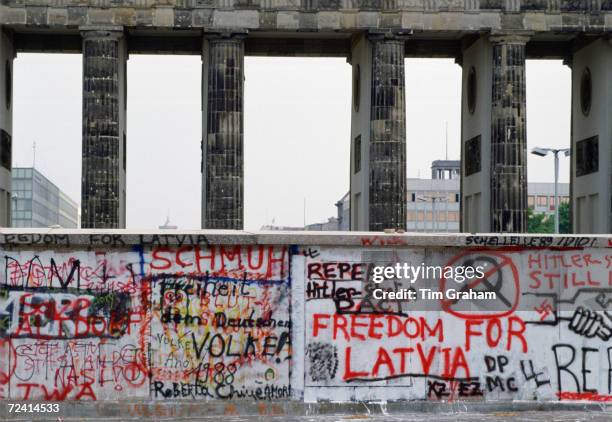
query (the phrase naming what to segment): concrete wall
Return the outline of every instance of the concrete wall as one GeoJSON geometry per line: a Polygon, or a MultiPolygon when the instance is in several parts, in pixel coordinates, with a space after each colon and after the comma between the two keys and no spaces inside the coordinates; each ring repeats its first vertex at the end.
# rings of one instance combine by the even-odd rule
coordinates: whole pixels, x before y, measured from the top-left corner
{"type": "MultiPolygon", "coordinates": [[[[0,398],[14,400],[218,400],[291,400],[295,402],[387,400],[571,401],[606,402],[612,401],[612,321],[609,314],[612,285],[612,237],[451,236],[419,236],[366,233],[343,234],[214,232],[130,234],[116,231],[28,232],[5,230],[0,233],[3,260],[0,275],[0,398]],[[476,262],[487,264],[487,280],[475,289],[494,291],[503,299],[483,310],[478,304],[440,301],[400,303],[373,299],[368,267],[397,262],[450,266],[476,262]]],[[[434,277],[418,284],[436,290],[456,284],[454,280],[434,277]]],[[[411,287],[406,281],[395,281],[384,288],[411,287]]]]}

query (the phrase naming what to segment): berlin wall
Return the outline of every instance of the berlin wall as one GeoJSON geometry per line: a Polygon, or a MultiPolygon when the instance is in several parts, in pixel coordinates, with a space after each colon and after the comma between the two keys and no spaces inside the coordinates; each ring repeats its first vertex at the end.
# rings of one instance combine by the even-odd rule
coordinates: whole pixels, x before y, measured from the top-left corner
{"type": "MultiPolygon", "coordinates": [[[[0,398],[4,400],[180,400],[193,401],[236,400],[316,402],[329,401],[345,402],[406,400],[435,401],[612,401],[612,237],[454,236],[421,236],[362,233],[342,234],[293,234],[206,232],[183,234],[130,234],[126,232],[21,232],[1,231],[2,259],[0,306],[0,398]],[[464,299],[424,301],[375,298],[374,287],[389,291],[416,287],[403,280],[372,281],[372,267],[397,263],[449,266],[484,263],[486,276],[469,286],[475,290],[496,292],[497,299],[485,305],[464,299]]],[[[438,291],[468,287],[446,276],[418,282],[418,286],[438,291]]]]}

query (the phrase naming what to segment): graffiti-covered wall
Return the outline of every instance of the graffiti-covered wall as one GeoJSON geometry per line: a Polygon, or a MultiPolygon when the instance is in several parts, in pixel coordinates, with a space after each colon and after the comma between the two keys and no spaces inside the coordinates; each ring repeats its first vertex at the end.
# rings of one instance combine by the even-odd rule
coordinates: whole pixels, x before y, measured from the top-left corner
{"type": "Polygon", "coordinates": [[[0,282],[0,398],[15,400],[255,400],[338,401],[401,400],[515,400],[612,402],[612,242],[606,238],[410,236],[249,235],[199,236],[157,235],[63,235],[57,236],[3,234],[0,282]],[[375,277],[376,268],[393,267],[422,271],[416,277],[375,277]],[[455,269],[471,266],[483,269],[482,277],[467,277],[455,269]]]}
{"type": "Polygon", "coordinates": [[[140,398],[165,399],[279,399],[289,397],[290,336],[291,324],[289,296],[289,259],[287,246],[230,246],[142,248],[138,251],[63,251],[31,250],[5,251],[3,258],[2,296],[0,300],[1,365],[0,392],[4,398],[18,399],[95,400],[140,398]]]}

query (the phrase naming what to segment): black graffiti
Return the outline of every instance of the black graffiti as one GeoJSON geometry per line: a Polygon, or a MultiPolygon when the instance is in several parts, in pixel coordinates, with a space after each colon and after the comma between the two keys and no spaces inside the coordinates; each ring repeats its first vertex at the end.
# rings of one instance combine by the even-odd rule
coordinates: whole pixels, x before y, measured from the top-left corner
{"type": "Polygon", "coordinates": [[[550,379],[542,379],[539,377],[544,376],[543,372],[536,373],[534,367],[532,360],[521,360],[520,365],[522,373],[526,381],[534,380],[537,388],[547,384],[551,383],[550,379]],[[530,365],[529,366],[529,374],[527,371],[526,364],[530,365]]]}
{"type": "MultiPolygon", "coordinates": [[[[519,390],[516,384],[515,376],[505,377],[502,375],[493,375],[489,374],[485,377],[487,389],[490,392],[500,389],[502,392],[509,391],[515,392],[519,390]]],[[[505,355],[491,356],[485,355],[484,359],[487,372],[490,373],[498,371],[500,374],[504,374],[504,370],[510,361],[505,355]]]]}
{"type": "Polygon", "coordinates": [[[247,318],[236,318],[228,317],[222,312],[215,313],[214,318],[214,327],[248,328],[277,328],[275,327],[291,328],[291,321],[287,320],[277,320],[273,318],[253,318],[254,312],[252,309],[250,316],[247,318]]]}
{"type": "Polygon", "coordinates": [[[471,246],[493,246],[497,247],[504,246],[538,247],[547,247],[553,245],[554,238],[550,236],[541,237],[537,236],[524,237],[514,236],[466,236],[466,245],[471,246]]]}
{"type": "Polygon", "coordinates": [[[353,299],[361,296],[361,292],[353,287],[338,287],[338,282],[325,280],[323,281],[312,280],[307,282],[306,293],[307,300],[316,299],[332,299],[335,304],[337,313],[340,313],[351,310],[355,305],[355,300],[353,299]]]}
{"type": "Polygon", "coordinates": [[[126,246],[125,242],[120,234],[93,234],[89,235],[89,245],[102,245],[115,247],[126,246]]]}
{"type": "Polygon", "coordinates": [[[210,241],[206,235],[189,235],[139,235],[139,244],[142,246],[158,247],[163,246],[184,246],[182,245],[191,246],[210,246],[210,241]]]}
{"type": "Polygon", "coordinates": [[[329,381],[335,378],[338,367],[338,359],[337,348],[335,345],[318,342],[308,343],[306,351],[306,355],[309,359],[309,374],[310,378],[313,382],[324,381],[329,381]]]}
{"type": "Polygon", "coordinates": [[[210,392],[207,385],[198,382],[192,383],[174,382],[168,387],[163,381],[155,381],[152,386],[155,399],[159,397],[168,398],[182,398],[186,397],[197,398],[215,398],[215,395],[210,392]]]}
{"type": "MultiPolygon", "coordinates": [[[[374,296],[374,291],[381,288],[383,284],[377,284],[372,279],[374,264],[369,264],[367,271],[367,279],[365,282],[365,291],[364,298],[359,305],[357,311],[349,312],[344,313],[375,314],[393,315],[404,316],[409,316],[404,310],[404,305],[408,306],[409,300],[395,299],[376,299],[374,296]]],[[[392,285],[388,290],[398,291],[403,287],[401,283],[395,280],[391,281],[392,285]]]]}
{"type": "Polygon", "coordinates": [[[50,258],[50,273],[48,278],[43,264],[38,255],[35,255],[31,260],[27,261],[27,273],[24,269],[21,263],[15,259],[9,256],[5,256],[5,287],[33,288],[28,285],[28,280],[35,279],[42,275],[45,280],[45,284],[41,283],[37,288],[42,289],[53,288],[52,282],[56,276],[62,290],[67,290],[73,280],[76,280],[76,288],[80,289],[80,261],[76,259],[69,260],[68,263],[71,267],[69,272],[65,279],[61,276],[54,258],[50,258]],[[21,284],[15,283],[8,284],[11,277],[9,271],[14,272],[18,271],[21,279],[21,284]]]}
{"type": "Polygon", "coordinates": [[[318,250],[313,248],[309,248],[311,247],[307,248],[306,250],[306,248],[302,251],[302,255],[311,258],[317,258],[320,254],[318,250]]]}
{"type": "Polygon", "coordinates": [[[593,237],[559,237],[555,238],[551,236],[531,236],[527,237],[511,236],[466,236],[466,245],[479,246],[491,246],[500,247],[509,246],[532,247],[544,247],[579,248],[592,247],[597,244],[597,238],[593,237]]]}
{"type": "Polygon", "coordinates": [[[450,397],[452,392],[455,392],[458,397],[482,397],[484,394],[482,390],[480,382],[477,378],[467,380],[453,381],[457,383],[455,388],[451,388],[449,384],[452,381],[428,380],[428,397],[431,398],[441,399],[450,397]]]}
{"type": "Polygon", "coordinates": [[[587,338],[592,338],[596,336],[607,342],[612,336],[612,321],[607,313],[600,313],[593,311],[581,306],[579,306],[575,311],[570,321],[569,326],[570,331],[587,338]]]}
{"type": "Polygon", "coordinates": [[[53,245],[70,246],[70,235],[50,234],[7,234],[3,236],[3,243],[7,245],[17,245],[21,244],[32,245],[36,244],[53,245]]]}
{"type": "Polygon", "coordinates": [[[273,335],[261,337],[262,338],[255,337],[250,333],[247,334],[246,339],[234,339],[234,334],[221,334],[219,333],[211,335],[211,332],[207,332],[201,340],[197,339],[195,333],[191,333],[192,343],[197,359],[201,360],[207,357],[211,357],[216,358],[224,356],[231,357],[241,357],[258,356],[269,357],[280,356],[284,349],[290,350],[290,336],[288,331],[283,331],[279,336],[273,335]]]}
{"type": "MultiPolygon", "coordinates": [[[[597,374],[597,371],[589,369],[588,364],[591,359],[589,355],[593,354],[598,355],[599,349],[587,347],[580,348],[581,352],[579,356],[574,346],[570,344],[557,344],[551,347],[554,354],[557,371],[558,392],[574,390],[579,393],[584,392],[589,392],[598,393],[596,389],[590,387],[590,374],[597,374]],[[566,378],[570,378],[573,382],[575,388],[564,388],[563,383],[564,373],[566,378]],[[575,361],[579,366],[580,370],[573,369],[575,361]],[[571,352],[571,358],[566,357],[567,353],[562,352],[571,352]]],[[[609,354],[612,347],[607,349],[609,354]]],[[[610,374],[611,367],[608,368],[610,374]]],[[[596,362],[598,360],[592,359],[596,362]]]]}
{"type": "Polygon", "coordinates": [[[262,401],[269,401],[290,398],[291,396],[291,387],[287,385],[278,386],[268,384],[256,388],[244,386],[237,388],[233,385],[223,386],[218,386],[215,390],[215,392],[220,399],[240,399],[245,398],[262,401]]]}

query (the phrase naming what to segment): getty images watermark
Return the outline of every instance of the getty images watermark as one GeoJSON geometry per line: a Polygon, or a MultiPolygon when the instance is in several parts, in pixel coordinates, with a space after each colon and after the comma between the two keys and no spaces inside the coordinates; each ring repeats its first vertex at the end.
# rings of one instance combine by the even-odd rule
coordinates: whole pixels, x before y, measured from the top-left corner
{"type": "Polygon", "coordinates": [[[485,267],[481,265],[473,266],[434,266],[422,264],[417,266],[413,266],[406,263],[396,263],[396,265],[376,266],[372,268],[372,282],[379,284],[386,280],[405,280],[414,285],[417,280],[428,279],[438,280],[443,278],[447,280],[453,280],[457,283],[462,285],[460,289],[447,288],[442,291],[436,291],[429,288],[401,288],[394,290],[379,288],[374,289],[372,294],[375,299],[404,300],[414,300],[418,298],[424,300],[459,300],[463,299],[474,300],[493,300],[497,299],[496,291],[485,291],[472,289],[471,285],[485,277],[485,267]]]}

